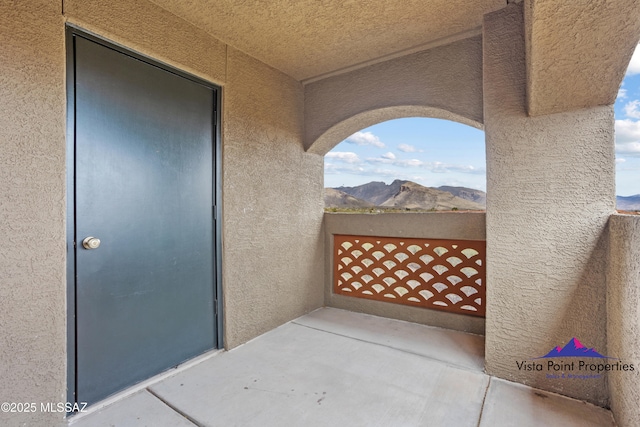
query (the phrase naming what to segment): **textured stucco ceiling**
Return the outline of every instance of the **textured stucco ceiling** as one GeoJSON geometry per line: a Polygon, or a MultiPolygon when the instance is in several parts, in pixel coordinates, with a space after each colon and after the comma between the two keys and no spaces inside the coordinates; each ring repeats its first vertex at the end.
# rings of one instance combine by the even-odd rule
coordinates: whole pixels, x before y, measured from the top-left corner
{"type": "Polygon", "coordinates": [[[244,0],[151,0],[156,4],[193,24],[226,43],[299,80],[306,80],[360,64],[472,30],[481,27],[484,13],[500,9],[506,5],[506,0],[244,0]]]}

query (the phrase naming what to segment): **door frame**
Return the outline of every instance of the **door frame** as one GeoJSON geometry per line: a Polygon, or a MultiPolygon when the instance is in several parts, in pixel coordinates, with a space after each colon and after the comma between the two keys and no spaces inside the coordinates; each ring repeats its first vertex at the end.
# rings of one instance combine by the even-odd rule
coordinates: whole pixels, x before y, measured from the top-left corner
{"type": "Polygon", "coordinates": [[[214,292],[213,310],[217,326],[215,344],[217,349],[224,348],[224,336],[222,288],[222,153],[221,140],[221,122],[222,88],[219,86],[144,55],[137,53],[123,46],[71,24],[67,23],[65,27],[66,55],[66,93],[67,97],[66,150],[66,249],[67,261],[66,265],[67,279],[67,402],[76,402],[77,379],[76,312],[76,247],[77,243],[76,228],[75,194],[75,152],[76,148],[75,129],[75,37],[81,37],[113,50],[209,88],[214,91],[214,99],[212,123],[213,166],[213,199],[214,203],[212,220],[214,224],[213,265],[215,269],[213,288],[214,292]]]}

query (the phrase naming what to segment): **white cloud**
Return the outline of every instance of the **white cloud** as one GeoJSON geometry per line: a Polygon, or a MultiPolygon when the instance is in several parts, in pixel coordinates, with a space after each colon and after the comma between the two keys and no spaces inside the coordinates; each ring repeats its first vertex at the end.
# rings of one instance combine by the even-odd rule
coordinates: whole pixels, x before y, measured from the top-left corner
{"type": "Polygon", "coordinates": [[[478,168],[471,165],[462,165],[448,164],[436,161],[437,162],[427,162],[416,159],[399,159],[377,158],[367,158],[366,162],[370,164],[379,164],[390,165],[402,168],[422,168],[434,173],[440,173],[457,172],[473,174],[484,174],[486,173],[484,168],[478,168]]]}
{"type": "Polygon", "coordinates": [[[361,161],[357,154],[352,152],[330,152],[325,155],[325,159],[331,159],[351,164],[360,163],[361,161]]]}
{"type": "Polygon", "coordinates": [[[627,89],[621,87],[618,92],[617,97],[618,100],[623,100],[627,98],[627,89]]]}
{"type": "Polygon", "coordinates": [[[392,165],[400,167],[421,167],[427,163],[416,159],[406,159],[374,158],[369,158],[365,160],[372,164],[385,164],[392,165]]]}
{"type": "Polygon", "coordinates": [[[338,165],[329,163],[325,163],[325,174],[357,174],[355,175],[362,174],[366,171],[364,168],[360,166],[351,164],[343,165],[338,165]]]}
{"type": "Polygon", "coordinates": [[[403,152],[410,153],[416,152],[420,152],[423,150],[418,150],[417,148],[411,145],[407,144],[399,144],[398,146],[398,150],[403,152]]]}
{"type": "Polygon", "coordinates": [[[345,141],[349,143],[354,144],[361,146],[365,146],[368,145],[373,146],[379,148],[384,148],[385,145],[377,136],[370,132],[363,132],[359,131],[347,138],[345,141]]]}
{"type": "Polygon", "coordinates": [[[621,120],[615,120],[615,126],[616,142],[631,142],[640,141],[640,121],[636,121],[629,119],[625,119],[621,120]]]}
{"type": "Polygon", "coordinates": [[[392,152],[389,152],[384,154],[380,157],[387,159],[393,160],[397,158],[396,157],[392,152]]]}
{"type": "Polygon", "coordinates": [[[404,174],[400,174],[396,171],[395,170],[387,169],[376,168],[369,171],[372,176],[378,176],[396,179],[406,179],[404,174]]]}
{"type": "Polygon", "coordinates": [[[615,145],[615,150],[617,154],[621,154],[633,157],[640,156],[640,142],[629,142],[627,143],[621,143],[615,145]]]}
{"type": "Polygon", "coordinates": [[[638,44],[633,54],[627,69],[626,76],[632,76],[630,75],[640,74],[640,49],[638,44]]]}
{"type": "Polygon", "coordinates": [[[625,115],[630,118],[633,118],[640,119],[640,100],[635,100],[628,102],[624,107],[625,115]]]}
{"type": "Polygon", "coordinates": [[[441,162],[435,162],[428,166],[428,167],[432,172],[437,173],[459,172],[463,173],[478,174],[484,174],[486,169],[482,168],[477,168],[471,165],[461,165],[445,164],[441,162]]]}
{"type": "Polygon", "coordinates": [[[616,158],[615,161],[617,163],[622,163],[626,162],[626,159],[622,158],[616,158]]]}
{"type": "Polygon", "coordinates": [[[410,177],[396,170],[381,168],[367,167],[363,167],[359,165],[349,164],[338,165],[325,163],[325,175],[339,175],[343,174],[350,175],[366,176],[378,180],[381,178],[400,179],[410,180],[410,177]]]}
{"type": "Polygon", "coordinates": [[[405,167],[424,167],[428,166],[428,162],[424,162],[417,159],[410,159],[408,160],[401,160],[399,165],[405,167]]]}

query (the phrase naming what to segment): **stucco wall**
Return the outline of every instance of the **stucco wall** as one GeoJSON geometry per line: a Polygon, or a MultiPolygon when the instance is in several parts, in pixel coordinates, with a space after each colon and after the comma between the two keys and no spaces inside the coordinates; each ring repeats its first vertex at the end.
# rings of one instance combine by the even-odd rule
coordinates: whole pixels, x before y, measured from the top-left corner
{"type": "Polygon", "coordinates": [[[0,364],[0,402],[38,402],[38,412],[29,416],[0,412],[0,425],[15,425],[28,420],[31,425],[53,425],[63,415],[40,413],[39,403],[66,401],[65,378],[66,357],[65,204],[65,113],[64,64],[64,30],[59,1],[48,0],[0,1],[0,237],[0,364]]]}
{"type": "Polygon", "coordinates": [[[468,212],[438,212],[434,213],[334,214],[326,213],[324,217],[325,225],[325,305],[332,307],[445,328],[479,334],[484,334],[484,319],[476,317],[364,299],[333,294],[333,235],[338,234],[370,236],[446,239],[485,240],[485,214],[468,212]]]}
{"type": "Polygon", "coordinates": [[[608,374],[609,387],[611,395],[611,407],[619,427],[631,427],[640,425],[640,357],[640,215],[615,215],[610,218],[609,226],[610,234],[610,248],[607,297],[608,320],[607,331],[608,354],[619,359],[624,363],[634,363],[635,372],[612,372],[608,374]]]}
{"type": "Polygon", "coordinates": [[[450,119],[476,126],[482,126],[482,43],[480,35],[384,62],[305,85],[305,147],[314,152],[324,154],[334,145],[351,134],[378,121],[401,117],[396,112],[394,117],[370,118],[367,113],[397,107],[416,107],[414,111],[408,110],[407,114],[417,116],[422,115],[450,119]],[[421,112],[420,107],[430,107],[433,111],[421,112]],[[347,125],[338,126],[347,120],[347,125]]]}
{"type": "Polygon", "coordinates": [[[607,388],[605,379],[571,381],[547,379],[546,372],[519,371],[515,362],[545,355],[553,346],[564,345],[574,336],[587,345],[603,351],[606,347],[606,320],[605,287],[608,246],[606,223],[615,206],[614,185],[613,114],[612,107],[598,107],[533,118],[527,116],[525,94],[526,81],[522,5],[511,4],[503,10],[485,16],[483,35],[484,45],[484,112],[487,153],[487,258],[488,306],[486,322],[486,369],[489,374],[579,398],[601,405],[607,404],[607,388]]]}
{"type": "MultiPolygon", "coordinates": [[[[0,2],[0,141],[0,236],[0,295],[3,307],[0,313],[0,396],[2,402],[66,402],[66,270],[65,221],[66,163],[65,20],[124,46],[223,86],[224,135],[223,140],[223,278],[227,348],[236,346],[280,324],[323,305],[323,295],[322,174],[322,156],[304,153],[302,142],[303,87],[296,81],[227,46],[150,2],[140,1],[133,7],[129,1],[65,0],[63,13],[60,0],[0,2]]],[[[38,412],[33,414],[0,414],[0,425],[55,425],[63,422],[63,414],[38,412]]]]}
{"type": "Polygon", "coordinates": [[[227,84],[225,88],[224,115],[224,266],[226,329],[226,347],[234,347],[289,320],[323,305],[323,239],[322,235],[323,195],[323,159],[320,155],[305,153],[302,146],[303,120],[303,92],[301,84],[235,49],[229,47],[227,84]]]}

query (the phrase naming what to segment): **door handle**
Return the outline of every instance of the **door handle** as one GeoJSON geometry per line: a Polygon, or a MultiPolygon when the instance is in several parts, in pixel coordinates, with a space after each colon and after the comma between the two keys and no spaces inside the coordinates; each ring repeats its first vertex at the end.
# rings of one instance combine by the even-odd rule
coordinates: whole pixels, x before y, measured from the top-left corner
{"type": "Polygon", "coordinates": [[[93,237],[87,237],[82,241],[82,246],[86,249],[96,249],[99,247],[101,242],[100,239],[93,237]]]}

